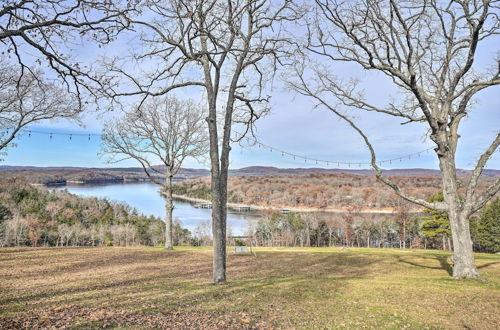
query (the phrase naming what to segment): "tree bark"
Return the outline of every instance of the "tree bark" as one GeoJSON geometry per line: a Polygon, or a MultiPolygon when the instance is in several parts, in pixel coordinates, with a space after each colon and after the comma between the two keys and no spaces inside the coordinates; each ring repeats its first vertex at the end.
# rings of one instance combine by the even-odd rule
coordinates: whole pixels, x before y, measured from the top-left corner
{"type": "Polygon", "coordinates": [[[223,196],[224,192],[221,188],[221,179],[217,176],[216,178],[212,177],[212,221],[213,243],[214,254],[213,263],[213,282],[216,284],[223,284],[226,280],[226,206],[223,196]]]}
{"type": "Polygon", "coordinates": [[[166,180],[166,210],[165,233],[165,249],[170,250],[174,249],[173,248],[172,224],[172,220],[174,205],[173,207],[172,184],[172,174],[168,172],[166,180]]]}
{"type": "Polygon", "coordinates": [[[213,284],[223,284],[226,280],[226,207],[224,195],[227,191],[221,171],[219,157],[219,151],[216,119],[216,95],[209,93],[209,117],[207,118],[209,130],[210,142],[211,178],[212,208],[212,224],[213,246],[213,284]]]}
{"type": "Polygon", "coordinates": [[[473,252],[472,242],[469,229],[469,220],[461,214],[455,216],[456,220],[452,222],[450,216],[450,223],[452,227],[452,240],[454,248],[454,253],[452,258],[453,262],[453,277],[458,279],[461,278],[481,278],[476,267],[473,252]]]}
{"type": "Polygon", "coordinates": [[[443,193],[444,199],[448,207],[448,214],[452,236],[452,241],[454,248],[454,253],[452,258],[453,262],[453,278],[479,278],[480,276],[476,267],[473,252],[472,242],[469,229],[469,220],[463,209],[462,203],[458,194],[456,174],[456,169],[454,161],[454,144],[449,151],[442,152],[438,152],[440,168],[442,173],[443,187],[443,193]]]}

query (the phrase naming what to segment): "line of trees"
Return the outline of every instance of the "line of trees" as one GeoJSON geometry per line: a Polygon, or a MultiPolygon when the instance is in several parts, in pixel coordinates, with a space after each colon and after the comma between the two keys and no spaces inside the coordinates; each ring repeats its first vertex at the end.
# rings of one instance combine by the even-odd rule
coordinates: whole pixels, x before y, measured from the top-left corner
{"type": "MultiPolygon", "coordinates": [[[[255,237],[256,245],[262,246],[331,247],[335,246],[379,248],[414,248],[452,250],[450,223],[447,215],[429,210],[417,217],[411,217],[403,210],[394,216],[375,217],[358,214],[353,212],[342,216],[334,216],[324,213],[286,213],[274,212],[260,220],[257,224],[249,227],[248,234],[255,237]]],[[[471,228],[474,250],[478,252],[496,253],[500,251],[500,199],[497,198],[485,207],[480,215],[471,219],[471,228]]],[[[441,193],[430,199],[436,200],[444,198],[441,193]]]]}
{"type": "MultiPolygon", "coordinates": [[[[32,186],[23,181],[13,179],[0,181],[0,246],[132,246],[137,245],[156,246],[164,244],[165,236],[165,223],[158,218],[152,216],[146,217],[127,205],[111,202],[105,199],[78,197],[64,190],[54,190],[50,191],[45,188],[32,186]]],[[[345,214],[333,216],[327,213],[270,213],[257,222],[249,222],[248,233],[255,237],[258,246],[288,246],[321,247],[343,246],[349,247],[404,248],[427,248],[452,250],[450,226],[447,214],[428,210],[418,217],[410,216],[404,203],[393,217],[356,214],[356,208],[345,214]]],[[[500,199],[497,198],[486,206],[478,216],[471,219],[471,231],[475,251],[494,253],[500,252],[500,199]]],[[[179,220],[175,219],[172,226],[172,237],[173,245],[207,246],[214,244],[209,222],[200,223],[192,234],[188,229],[184,228],[179,220]]],[[[428,200],[439,200],[444,197],[440,193],[433,196],[428,200]]]]}
{"type": "Polygon", "coordinates": [[[313,247],[331,247],[335,246],[356,247],[401,248],[405,246],[415,248],[423,248],[423,238],[419,231],[419,219],[413,218],[405,224],[407,228],[403,229],[401,224],[395,218],[385,217],[377,219],[348,215],[335,217],[322,215],[298,214],[294,213],[282,214],[277,212],[270,215],[268,219],[259,221],[256,228],[252,229],[252,233],[255,237],[258,246],[290,246],[313,247]],[[407,231],[405,236],[400,235],[403,231],[407,231]]]}
{"type": "MultiPolygon", "coordinates": [[[[151,216],[144,216],[128,205],[111,202],[105,199],[78,197],[64,190],[55,190],[49,191],[45,188],[32,186],[22,181],[14,179],[0,182],[0,246],[121,246],[144,245],[156,246],[165,242],[165,223],[158,218],[151,216]]],[[[176,220],[173,225],[173,243],[177,245],[187,245],[196,244],[197,240],[192,238],[190,231],[186,229],[176,220]]]]}

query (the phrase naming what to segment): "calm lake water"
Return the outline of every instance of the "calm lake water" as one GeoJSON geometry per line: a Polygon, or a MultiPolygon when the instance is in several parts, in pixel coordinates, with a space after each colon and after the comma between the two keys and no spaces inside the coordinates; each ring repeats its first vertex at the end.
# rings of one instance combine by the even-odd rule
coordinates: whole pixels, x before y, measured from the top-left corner
{"type": "MultiPolygon", "coordinates": [[[[158,192],[159,186],[152,183],[125,183],[123,184],[102,184],[96,185],[92,184],[78,185],[69,185],[56,188],[54,189],[66,189],[72,193],[82,197],[92,197],[105,198],[109,200],[126,203],[146,215],[153,215],[164,219],[165,215],[165,202],[158,192]]],[[[173,216],[181,221],[183,226],[193,232],[197,225],[203,222],[211,220],[211,210],[207,209],[195,208],[193,204],[187,202],[175,200],[174,204],[175,208],[173,212],[173,216]]],[[[248,227],[249,221],[253,223],[260,218],[260,214],[250,212],[242,213],[228,210],[228,230],[231,229],[234,235],[243,235],[248,227]]]]}

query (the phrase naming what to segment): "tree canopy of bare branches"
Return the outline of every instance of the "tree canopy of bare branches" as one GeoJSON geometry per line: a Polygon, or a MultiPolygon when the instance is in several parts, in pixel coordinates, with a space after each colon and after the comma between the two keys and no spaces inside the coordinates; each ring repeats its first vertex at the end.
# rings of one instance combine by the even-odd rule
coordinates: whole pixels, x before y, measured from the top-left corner
{"type": "MultiPolygon", "coordinates": [[[[132,1],[110,0],[46,0],[42,1],[22,0],[5,0],[0,7],[0,44],[2,48],[2,54],[11,57],[17,64],[16,70],[20,71],[21,76],[26,72],[33,72],[34,64],[43,65],[43,69],[50,68],[53,74],[59,78],[59,82],[64,84],[68,91],[75,94],[81,99],[84,91],[94,93],[93,88],[100,88],[102,82],[92,73],[89,66],[84,66],[73,58],[69,52],[70,48],[78,45],[80,39],[84,37],[90,38],[101,44],[108,43],[114,39],[119,32],[128,27],[128,21],[125,14],[132,12],[137,2],[132,1]]],[[[78,105],[83,107],[83,102],[78,105]]]]}
{"type": "Polygon", "coordinates": [[[70,94],[51,82],[43,79],[41,71],[30,71],[22,75],[14,69],[10,63],[4,58],[0,56],[0,152],[4,153],[8,147],[12,146],[12,142],[20,130],[31,124],[39,121],[63,118],[76,118],[78,115],[78,100],[70,94]]]}
{"type": "Polygon", "coordinates": [[[172,230],[172,215],[173,211],[172,186],[172,178],[178,171],[186,158],[192,158],[199,159],[205,156],[208,151],[208,142],[204,120],[204,113],[200,107],[191,101],[182,101],[173,97],[157,97],[144,103],[141,109],[134,109],[126,114],[121,120],[107,123],[102,140],[102,147],[103,153],[110,155],[111,162],[126,159],[133,159],[140,163],[144,171],[151,180],[162,187],[161,194],[166,200],[166,215],[165,248],[173,249],[172,230]],[[156,162],[161,162],[159,166],[156,162]]]}
{"type": "Polygon", "coordinates": [[[487,161],[500,145],[500,133],[479,159],[470,178],[463,196],[459,195],[455,159],[459,136],[458,132],[461,121],[470,113],[474,98],[481,90],[500,84],[500,57],[493,58],[490,71],[480,72],[473,66],[479,44],[500,34],[499,1],[441,1],[433,0],[419,1],[369,0],[341,2],[330,0],[316,0],[308,29],[309,33],[305,47],[310,57],[320,58],[324,65],[299,62],[295,68],[297,79],[290,81],[291,86],[300,93],[311,97],[321,106],[331,111],[344,120],[360,134],[371,154],[371,163],[381,181],[385,183],[404,199],[431,209],[448,212],[450,217],[454,250],[453,277],[458,278],[479,277],[474,260],[469,230],[469,218],[500,190],[500,180],[496,181],[485,193],[480,194],[476,192],[479,177],[487,161]],[[429,130],[429,136],[436,146],[435,150],[442,174],[442,186],[444,193],[444,202],[429,202],[415,198],[402,191],[398,185],[383,175],[377,163],[375,150],[368,137],[351,115],[365,112],[373,112],[400,118],[403,123],[417,122],[425,124],[429,130]],[[401,93],[400,102],[390,102],[384,108],[370,103],[355,80],[343,81],[334,75],[328,66],[339,61],[356,63],[366,70],[374,70],[388,77],[401,93]]]}
{"type": "Polygon", "coordinates": [[[146,1],[140,16],[148,19],[137,19],[131,21],[135,29],[141,31],[142,46],[134,55],[136,66],[141,67],[144,74],[137,74],[129,70],[122,60],[112,59],[107,62],[106,71],[118,78],[110,80],[108,95],[116,101],[125,96],[138,97],[143,101],[149,97],[167,94],[182,89],[192,93],[202,91],[208,112],[207,118],[210,144],[212,205],[212,220],[214,244],[213,282],[218,283],[226,281],[226,220],[227,182],[231,142],[235,140],[231,129],[234,123],[243,125],[245,134],[252,130],[253,123],[269,110],[266,88],[290,43],[284,25],[298,16],[295,6],[291,0],[274,1],[262,0],[170,0],[166,1],[146,1]]]}

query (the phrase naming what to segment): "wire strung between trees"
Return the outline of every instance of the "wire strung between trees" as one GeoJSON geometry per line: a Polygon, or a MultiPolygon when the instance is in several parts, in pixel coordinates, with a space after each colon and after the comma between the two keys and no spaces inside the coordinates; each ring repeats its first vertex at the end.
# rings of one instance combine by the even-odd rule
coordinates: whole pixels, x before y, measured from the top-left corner
{"type": "Polygon", "coordinates": [[[30,138],[32,134],[37,134],[48,135],[51,140],[53,136],[68,136],[70,141],[74,137],[87,137],[89,141],[92,137],[101,137],[102,135],[103,134],[89,133],[79,133],[59,132],[49,132],[36,130],[26,129],[21,129],[20,131],[24,133],[27,133],[30,138]]]}
{"type": "MultiPolygon", "coordinates": [[[[262,148],[271,152],[281,153],[282,157],[288,156],[293,158],[295,160],[299,159],[302,160],[306,163],[319,164],[326,164],[326,166],[335,165],[339,166],[342,165],[347,165],[348,167],[355,166],[362,167],[360,166],[366,165],[371,166],[371,162],[364,162],[342,161],[338,161],[319,159],[300,155],[296,154],[273,147],[265,144],[259,141],[254,137],[244,137],[245,141],[249,144],[256,145],[260,148],[262,148]]],[[[408,154],[398,157],[385,160],[375,162],[380,165],[387,163],[391,164],[398,161],[401,162],[406,159],[410,160],[413,157],[419,157],[423,154],[427,153],[431,150],[433,150],[432,147],[414,153],[408,154]]]]}
{"type": "MultiPolygon", "coordinates": [[[[304,156],[270,146],[261,142],[254,137],[245,136],[244,139],[248,145],[253,146],[255,145],[259,148],[280,154],[283,157],[288,157],[293,158],[293,160],[302,160],[306,163],[315,164],[323,164],[328,167],[337,165],[338,168],[342,165],[347,165],[347,167],[360,167],[366,165],[371,166],[371,162],[359,162],[347,161],[327,160],[304,156]]],[[[74,137],[86,137],[90,141],[92,137],[102,137],[102,134],[92,133],[81,133],[59,132],[51,132],[28,129],[21,129],[20,131],[28,134],[29,138],[33,134],[48,135],[51,140],[55,136],[68,136],[70,141],[74,137]]],[[[390,164],[403,161],[404,160],[411,160],[412,157],[418,157],[429,152],[434,147],[432,147],[416,152],[389,159],[377,161],[378,165],[386,164],[390,164]]],[[[242,134],[238,132],[234,132],[237,134],[242,134]]]]}

